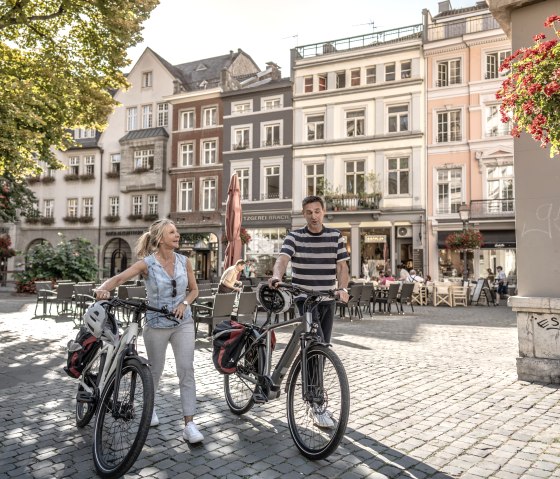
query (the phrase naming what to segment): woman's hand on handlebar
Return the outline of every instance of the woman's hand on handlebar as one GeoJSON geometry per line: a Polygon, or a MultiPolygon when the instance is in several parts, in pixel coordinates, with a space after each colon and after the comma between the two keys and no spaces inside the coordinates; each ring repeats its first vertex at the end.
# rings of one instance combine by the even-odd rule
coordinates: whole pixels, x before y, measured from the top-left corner
{"type": "Polygon", "coordinates": [[[94,292],[96,299],[100,300],[103,299],[109,299],[111,298],[111,294],[109,291],[102,289],[95,289],[94,292]]]}

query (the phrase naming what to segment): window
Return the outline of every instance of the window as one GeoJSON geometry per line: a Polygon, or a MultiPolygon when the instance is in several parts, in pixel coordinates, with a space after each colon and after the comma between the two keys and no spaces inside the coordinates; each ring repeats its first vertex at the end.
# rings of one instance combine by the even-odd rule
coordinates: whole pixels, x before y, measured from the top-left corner
{"type": "Polygon", "coordinates": [[[308,76],[304,77],[304,92],[306,93],[313,92],[313,76],[308,76]]]}
{"type": "Polygon", "coordinates": [[[328,79],[327,74],[322,74],[318,75],[318,90],[320,91],[324,91],[328,89],[328,79]]]}
{"type": "Polygon", "coordinates": [[[134,169],[136,170],[140,169],[147,170],[153,170],[154,166],[154,149],[143,149],[134,151],[134,169]]]}
{"type": "Polygon", "coordinates": [[[250,197],[250,185],[249,168],[242,168],[240,169],[235,169],[234,171],[237,175],[239,180],[241,200],[248,200],[250,197]]]}
{"type": "Polygon", "coordinates": [[[395,72],[395,63],[389,63],[385,65],[385,81],[393,81],[396,79],[395,72]]]}
{"type": "Polygon", "coordinates": [[[437,87],[445,87],[451,85],[461,84],[461,59],[452,59],[448,60],[441,61],[437,63],[437,87]]]}
{"type": "Polygon", "coordinates": [[[395,132],[408,131],[408,105],[401,105],[397,106],[392,106],[388,108],[388,132],[395,132]]]}
{"type": "Polygon", "coordinates": [[[151,70],[150,72],[146,72],[142,73],[142,88],[152,87],[152,80],[153,76],[151,70]]]}
{"type": "Polygon", "coordinates": [[[189,212],[193,211],[193,181],[180,181],[178,184],[178,210],[184,212],[189,212]]]}
{"type": "Polygon", "coordinates": [[[437,212],[439,214],[453,214],[458,213],[462,200],[462,172],[461,168],[452,168],[454,169],[437,170],[437,193],[438,197],[437,212]]]}
{"type": "Polygon", "coordinates": [[[188,110],[186,111],[182,111],[180,114],[180,128],[184,130],[188,129],[192,129],[196,126],[194,126],[195,114],[194,110],[188,110]]]}
{"type": "Polygon", "coordinates": [[[216,179],[204,179],[202,182],[202,196],[203,202],[202,209],[206,211],[215,210],[216,206],[216,179]]]}
{"type": "Polygon", "coordinates": [[[361,136],[364,135],[365,109],[350,111],[346,112],[346,125],[347,137],[361,136]]]}
{"type": "Polygon", "coordinates": [[[188,142],[186,143],[182,143],[179,145],[180,167],[187,167],[194,166],[194,142],[188,142]]]}
{"type": "Polygon", "coordinates": [[[142,216],[143,212],[142,197],[141,195],[137,195],[132,197],[132,215],[137,216],[142,216]]]}
{"type": "Polygon", "coordinates": [[[88,175],[94,175],[94,169],[95,171],[94,164],[95,158],[93,155],[89,155],[84,157],[85,170],[85,174],[88,175]]]}
{"type": "Polygon", "coordinates": [[[252,110],[252,105],[250,101],[246,101],[248,102],[243,102],[233,103],[232,106],[232,114],[237,115],[245,114],[246,113],[250,113],[252,110]]]}
{"type": "Polygon", "coordinates": [[[216,153],[217,153],[217,140],[212,140],[208,141],[203,141],[203,165],[211,164],[215,164],[217,161],[216,153]]]}
{"type": "Polygon", "coordinates": [[[453,110],[455,111],[442,112],[438,113],[437,118],[438,124],[437,143],[446,142],[461,141],[461,110],[453,110]]]}
{"type": "Polygon", "coordinates": [[[142,127],[143,129],[152,128],[153,124],[153,106],[151,105],[146,105],[142,106],[142,127]]]}
{"type": "Polygon", "coordinates": [[[361,73],[360,69],[352,69],[350,73],[350,80],[351,86],[359,86],[361,82],[361,73]]]}
{"type": "Polygon", "coordinates": [[[127,131],[137,130],[137,108],[135,107],[130,107],[132,108],[127,108],[127,131]]]}
{"type": "Polygon", "coordinates": [[[264,189],[265,199],[276,199],[280,198],[280,166],[266,166],[264,169],[264,189]]]}
{"type": "Polygon", "coordinates": [[[281,128],[279,123],[275,124],[264,125],[264,137],[265,139],[262,146],[272,146],[281,145],[280,132],[281,128]]]}
{"type": "Polygon", "coordinates": [[[169,112],[169,104],[167,103],[159,103],[157,106],[158,115],[157,120],[157,126],[159,127],[163,127],[168,126],[169,112]]]}
{"type": "Polygon", "coordinates": [[[234,142],[231,149],[238,150],[242,150],[246,149],[250,147],[250,127],[244,127],[242,128],[235,128],[233,134],[234,142]]]}
{"type": "Polygon", "coordinates": [[[69,157],[69,174],[74,175],[79,175],[79,168],[80,158],[79,156],[69,157]]]}
{"type": "Polygon", "coordinates": [[[112,196],[114,197],[109,197],[109,215],[114,217],[115,216],[119,216],[119,197],[117,196],[112,196]]]}
{"type": "Polygon", "coordinates": [[[157,215],[158,213],[158,195],[156,194],[149,194],[147,197],[147,214],[153,215],[157,215]]]}
{"type": "Polygon", "coordinates": [[[74,137],[75,139],[79,139],[94,138],[95,136],[95,130],[93,129],[81,128],[76,128],[74,131],[74,137]]]}
{"type": "Polygon", "coordinates": [[[487,168],[487,196],[489,200],[488,205],[489,213],[514,212],[514,169],[513,165],[501,165],[487,168]]]}
{"type": "Polygon", "coordinates": [[[54,214],[54,200],[52,199],[45,199],[43,203],[43,216],[47,218],[53,218],[54,214]]]}
{"type": "Polygon", "coordinates": [[[87,217],[93,217],[93,203],[94,199],[91,197],[87,197],[89,198],[83,198],[82,201],[82,216],[87,217]]]}
{"type": "Polygon", "coordinates": [[[319,115],[313,115],[307,117],[307,137],[308,141],[319,140],[324,139],[324,115],[323,114],[319,115]]]}
{"type": "Polygon", "coordinates": [[[353,161],[346,161],[346,192],[349,194],[356,194],[361,193],[365,191],[365,185],[364,160],[355,160],[353,161]]]}
{"type": "Polygon", "coordinates": [[[71,198],[67,200],[67,216],[70,217],[78,217],[78,199],[74,198],[71,198]]]}
{"type": "Polygon", "coordinates": [[[504,71],[500,72],[499,68],[502,63],[511,53],[511,51],[507,50],[498,52],[490,53],[486,55],[486,70],[485,79],[495,79],[508,74],[508,71],[504,71]]]}
{"type": "Polygon", "coordinates": [[[366,79],[366,84],[375,84],[376,82],[376,66],[366,67],[366,76],[365,81],[366,79]]]}
{"type": "Polygon", "coordinates": [[[211,107],[209,108],[205,108],[203,111],[203,126],[206,127],[213,126],[217,125],[217,108],[215,107],[211,107]]]}
{"type": "Polygon", "coordinates": [[[324,195],[325,191],[324,164],[320,163],[321,164],[309,164],[305,166],[305,180],[306,196],[313,195],[317,195],[321,196],[324,195]]]}
{"type": "Polygon", "coordinates": [[[263,101],[263,109],[266,110],[272,110],[276,109],[281,108],[281,100],[280,96],[275,98],[271,98],[265,99],[263,101]]]}
{"type": "Polygon", "coordinates": [[[346,73],[345,71],[335,72],[335,81],[336,79],[335,85],[337,89],[346,87],[346,73]]]}
{"type": "Polygon", "coordinates": [[[405,60],[407,61],[402,61],[400,65],[401,69],[401,79],[411,78],[411,72],[412,68],[411,67],[412,63],[411,60],[405,60]]]}
{"type": "Polygon", "coordinates": [[[399,158],[390,158],[388,161],[388,195],[405,195],[409,194],[409,176],[410,172],[409,167],[409,157],[403,157],[399,158]]]}
{"type": "Polygon", "coordinates": [[[506,123],[502,123],[500,114],[499,110],[499,106],[496,105],[486,106],[486,136],[492,137],[496,136],[500,136],[509,135],[511,131],[511,119],[506,123]]]}
{"type": "Polygon", "coordinates": [[[120,174],[120,165],[121,157],[120,153],[116,154],[111,154],[110,157],[110,170],[111,172],[116,174],[120,174]]]}

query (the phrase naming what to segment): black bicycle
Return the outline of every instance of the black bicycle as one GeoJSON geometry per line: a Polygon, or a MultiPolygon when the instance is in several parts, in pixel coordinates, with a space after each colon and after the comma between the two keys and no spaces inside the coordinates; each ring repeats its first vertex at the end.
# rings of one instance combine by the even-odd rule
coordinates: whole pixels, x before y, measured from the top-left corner
{"type": "Polygon", "coordinates": [[[305,457],[315,460],[323,459],[335,451],[345,433],[350,409],[350,394],[347,376],[341,360],[321,336],[319,324],[314,318],[313,310],[324,298],[335,299],[337,290],[315,291],[280,282],[277,289],[263,286],[259,292],[260,303],[270,312],[285,311],[295,296],[306,295],[303,316],[277,324],[272,324],[270,313],[264,325],[244,324],[244,339],[242,349],[235,373],[223,376],[226,401],[230,410],[238,416],[249,411],[255,403],[262,403],[280,397],[283,378],[291,365],[285,387],[287,395],[287,416],[290,433],[297,447],[305,457]],[[297,324],[289,341],[273,371],[271,365],[275,329],[297,324]]]}

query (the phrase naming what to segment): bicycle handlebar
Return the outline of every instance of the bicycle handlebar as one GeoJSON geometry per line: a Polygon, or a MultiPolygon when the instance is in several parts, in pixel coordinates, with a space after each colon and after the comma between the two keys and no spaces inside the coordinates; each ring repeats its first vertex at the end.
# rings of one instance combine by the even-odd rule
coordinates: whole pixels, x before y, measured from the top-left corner
{"type": "Polygon", "coordinates": [[[177,321],[177,319],[171,311],[170,312],[166,305],[162,308],[157,308],[149,305],[147,300],[139,298],[135,300],[127,300],[119,298],[112,298],[108,300],[104,300],[111,303],[111,306],[115,306],[122,305],[134,308],[139,312],[151,311],[160,313],[164,315],[169,319],[177,321]]]}
{"type": "Polygon", "coordinates": [[[337,298],[337,292],[341,290],[341,288],[337,289],[321,290],[312,290],[304,287],[278,281],[273,283],[277,288],[281,288],[288,291],[293,294],[298,294],[302,293],[307,295],[309,297],[330,296],[328,297],[337,298]]]}

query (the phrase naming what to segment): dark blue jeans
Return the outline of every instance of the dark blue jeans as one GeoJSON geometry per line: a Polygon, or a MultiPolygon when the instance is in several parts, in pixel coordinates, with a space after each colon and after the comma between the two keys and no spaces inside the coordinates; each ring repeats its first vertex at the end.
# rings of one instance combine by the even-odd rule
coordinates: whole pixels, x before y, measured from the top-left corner
{"type": "MultiPolygon", "coordinates": [[[[336,305],[335,301],[322,301],[314,308],[313,317],[319,322],[320,328],[320,332],[325,342],[330,342],[333,327],[334,317],[336,305]]],[[[303,298],[294,300],[299,312],[299,316],[303,314],[303,306],[305,300],[303,298]]]]}

